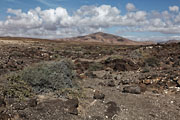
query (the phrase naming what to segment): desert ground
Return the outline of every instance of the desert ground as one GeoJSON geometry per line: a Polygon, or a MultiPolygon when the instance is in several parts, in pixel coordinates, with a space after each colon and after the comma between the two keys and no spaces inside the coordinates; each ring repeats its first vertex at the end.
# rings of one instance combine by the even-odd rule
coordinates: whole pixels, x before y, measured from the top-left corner
{"type": "Polygon", "coordinates": [[[67,41],[48,40],[25,38],[20,38],[2,37],[0,40],[0,120],[178,120],[180,117],[180,43],[157,44],[149,45],[116,45],[90,42],[92,43],[73,42],[67,41]]]}

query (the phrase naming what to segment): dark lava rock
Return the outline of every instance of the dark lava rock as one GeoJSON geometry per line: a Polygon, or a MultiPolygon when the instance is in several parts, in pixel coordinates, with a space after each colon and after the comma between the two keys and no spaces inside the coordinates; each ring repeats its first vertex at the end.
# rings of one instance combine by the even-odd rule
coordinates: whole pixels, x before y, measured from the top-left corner
{"type": "Polygon", "coordinates": [[[32,98],[34,99],[30,99],[28,103],[29,106],[32,107],[36,107],[37,106],[37,102],[38,103],[36,98],[32,98]]]}
{"type": "Polygon", "coordinates": [[[23,119],[23,120],[26,119],[24,120],[28,119],[28,118],[25,112],[23,111],[22,110],[19,114],[19,117],[23,119]]]}
{"type": "MultiPolygon", "coordinates": [[[[3,113],[4,110],[6,106],[6,103],[3,98],[0,97],[0,117],[2,112],[3,113]]],[[[0,120],[1,120],[1,119],[0,118],[0,120]]]]}
{"type": "Polygon", "coordinates": [[[105,83],[101,82],[99,82],[98,85],[103,86],[105,86],[105,83]]]}
{"type": "Polygon", "coordinates": [[[127,59],[113,58],[109,57],[111,58],[108,58],[108,59],[104,61],[104,63],[106,66],[111,68],[115,71],[133,71],[138,69],[138,66],[131,61],[132,60],[127,59]]]}
{"type": "Polygon", "coordinates": [[[76,98],[72,98],[74,99],[70,99],[65,102],[65,104],[66,106],[75,107],[77,108],[79,104],[79,100],[76,98]]]}
{"type": "Polygon", "coordinates": [[[71,107],[69,108],[68,109],[68,113],[72,114],[73,115],[78,115],[78,111],[77,108],[71,107]]]}
{"type": "Polygon", "coordinates": [[[126,80],[122,80],[121,82],[123,85],[130,84],[131,81],[128,79],[126,80]]]}
{"type": "Polygon", "coordinates": [[[93,97],[95,99],[101,99],[101,100],[105,98],[105,95],[99,91],[96,90],[93,97]]]}
{"type": "Polygon", "coordinates": [[[104,112],[105,116],[106,116],[111,119],[116,113],[117,115],[117,113],[120,109],[115,102],[111,101],[107,103],[108,108],[107,109],[105,113],[104,112]]]}
{"type": "Polygon", "coordinates": [[[115,82],[112,80],[108,82],[107,85],[107,86],[112,87],[116,86],[115,85],[115,82]]]}
{"type": "Polygon", "coordinates": [[[161,93],[157,90],[152,90],[152,93],[157,94],[161,93]]]}
{"type": "Polygon", "coordinates": [[[127,86],[123,88],[123,92],[126,93],[139,94],[141,93],[141,88],[138,86],[127,86]]]}
{"type": "Polygon", "coordinates": [[[5,107],[6,105],[6,103],[4,99],[0,97],[0,107],[5,107]]]}
{"type": "Polygon", "coordinates": [[[77,107],[79,106],[79,102],[77,98],[72,98],[74,99],[70,99],[65,102],[65,106],[67,109],[68,113],[75,115],[78,115],[78,112],[77,107]]]}
{"type": "Polygon", "coordinates": [[[9,119],[10,117],[10,116],[6,114],[1,114],[0,112],[0,120],[11,120],[9,119]]]}

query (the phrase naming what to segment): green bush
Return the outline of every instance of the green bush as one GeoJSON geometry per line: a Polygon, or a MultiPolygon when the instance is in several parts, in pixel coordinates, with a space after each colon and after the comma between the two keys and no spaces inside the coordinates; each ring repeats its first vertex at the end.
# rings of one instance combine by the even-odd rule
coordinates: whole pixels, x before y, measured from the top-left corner
{"type": "Polygon", "coordinates": [[[26,69],[22,71],[21,75],[21,79],[28,83],[33,88],[36,93],[47,92],[57,90],[64,88],[71,88],[76,85],[75,84],[74,79],[75,79],[75,75],[73,71],[73,66],[71,62],[67,60],[61,60],[61,61],[42,63],[37,65],[33,67],[27,68],[26,69]]]}
{"type": "Polygon", "coordinates": [[[23,81],[19,75],[15,73],[11,74],[7,77],[6,83],[3,87],[3,90],[2,91],[3,95],[9,98],[14,98],[25,99],[23,98],[28,97],[33,96],[33,94],[31,86],[30,86],[24,81],[23,81]]]}
{"type": "Polygon", "coordinates": [[[32,96],[35,94],[41,93],[44,92],[50,92],[59,91],[63,89],[69,88],[70,89],[77,86],[75,80],[75,74],[73,71],[73,66],[71,62],[67,60],[60,60],[62,61],[47,62],[41,63],[34,66],[25,68],[25,69],[20,72],[16,73],[12,73],[5,76],[4,79],[4,86],[2,90],[2,92],[6,97],[17,98],[23,99],[23,98],[32,96]]]}
{"type": "Polygon", "coordinates": [[[146,59],[144,60],[146,61],[144,61],[146,65],[150,66],[151,67],[156,67],[160,65],[160,62],[158,58],[154,57],[150,57],[146,59]]]}

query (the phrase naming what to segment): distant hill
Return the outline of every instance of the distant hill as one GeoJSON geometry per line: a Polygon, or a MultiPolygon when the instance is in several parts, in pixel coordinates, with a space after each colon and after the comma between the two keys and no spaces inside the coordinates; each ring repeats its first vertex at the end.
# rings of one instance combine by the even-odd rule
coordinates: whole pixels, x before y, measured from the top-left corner
{"type": "Polygon", "coordinates": [[[175,43],[179,43],[180,41],[180,40],[167,40],[169,41],[158,42],[161,44],[166,44],[175,43]]]}
{"type": "Polygon", "coordinates": [[[138,41],[134,41],[126,38],[111,34],[100,32],[96,32],[98,33],[95,33],[83,36],[74,37],[68,38],[52,39],[44,39],[38,38],[22,37],[9,37],[11,36],[0,37],[0,39],[7,40],[14,40],[31,41],[48,41],[50,40],[54,42],[62,41],[69,42],[90,43],[99,43],[104,44],[121,45],[148,45],[155,44],[155,42],[146,41],[142,42],[138,41]]]}
{"type": "Polygon", "coordinates": [[[101,32],[97,32],[97,33],[90,34],[85,36],[81,36],[69,38],[56,39],[62,41],[70,41],[74,42],[72,41],[82,42],[97,43],[111,44],[124,45],[144,45],[155,44],[152,42],[141,42],[130,40],[129,39],[118,36],[111,34],[101,32]]]}

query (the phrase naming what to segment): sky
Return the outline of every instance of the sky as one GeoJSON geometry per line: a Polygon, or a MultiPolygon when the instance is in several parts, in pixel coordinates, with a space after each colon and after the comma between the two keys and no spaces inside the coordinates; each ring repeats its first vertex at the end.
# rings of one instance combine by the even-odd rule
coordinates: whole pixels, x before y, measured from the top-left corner
{"type": "Polygon", "coordinates": [[[0,0],[0,36],[8,36],[31,37],[46,38],[51,39],[77,36],[84,35],[97,32],[104,32],[113,34],[125,37],[133,40],[140,41],[145,41],[149,40],[153,41],[180,40],[180,0],[0,0]]]}

